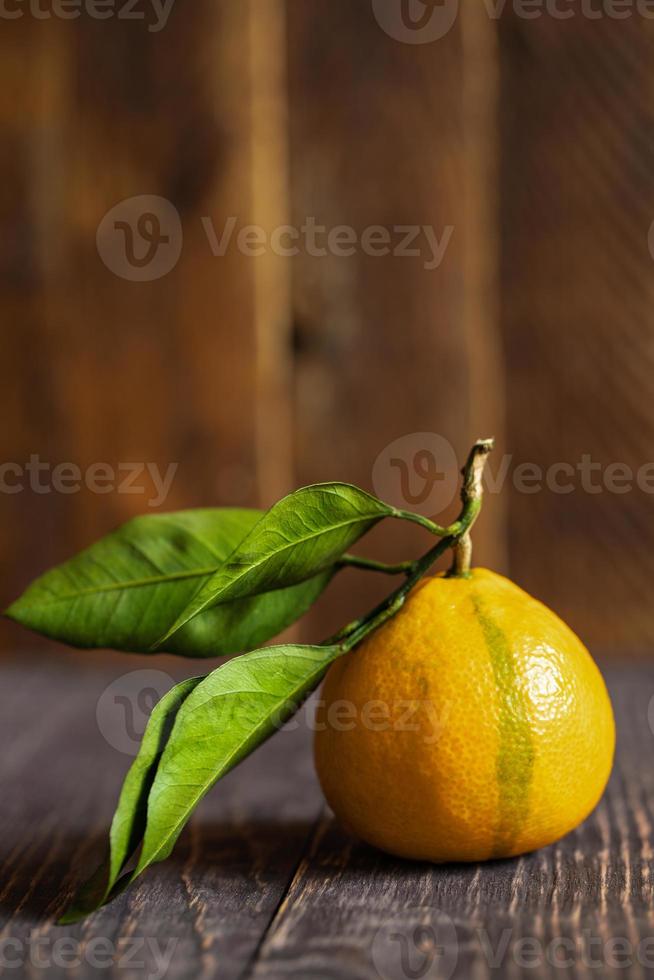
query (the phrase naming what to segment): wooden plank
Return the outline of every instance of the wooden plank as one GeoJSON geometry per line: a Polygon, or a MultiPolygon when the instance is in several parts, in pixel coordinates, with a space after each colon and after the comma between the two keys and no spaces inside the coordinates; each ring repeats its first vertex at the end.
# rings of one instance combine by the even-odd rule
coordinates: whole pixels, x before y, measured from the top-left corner
{"type": "Polygon", "coordinates": [[[558,844],[522,858],[479,865],[438,867],[394,860],[353,840],[326,815],[268,932],[251,977],[269,980],[316,977],[326,980],[406,980],[410,977],[473,978],[500,976],[504,978],[607,977],[650,975],[654,960],[654,925],[652,867],[654,836],[650,810],[654,796],[654,773],[641,763],[650,751],[653,735],[648,719],[649,702],[654,694],[654,666],[639,670],[614,672],[610,677],[620,736],[615,770],[606,797],[588,821],[558,844]],[[571,957],[575,967],[564,965],[571,957]]]}
{"type": "Polygon", "coordinates": [[[574,487],[572,492],[517,492],[507,480],[511,567],[515,580],[555,608],[591,644],[646,650],[654,633],[654,617],[649,594],[654,548],[651,494],[638,486],[634,475],[654,458],[654,431],[650,412],[654,283],[648,233],[654,217],[652,64],[654,23],[635,12],[618,22],[605,15],[591,19],[580,14],[563,22],[548,16],[526,21],[508,9],[499,24],[502,58],[502,308],[508,403],[512,408],[507,441],[515,466],[530,461],[545,470],[556,463],[578,468],[586,455],[595,467],[585,490],[579,470],[555,475],[558,482],[574,487]],[[632,470],[631,489],[610,492],[602,478],[611,464],[624,464],[632,470]]]}
{"type": "MultiPolygon", "coordinates": [[[[256,342],[257,346],[256,407],[256,441],[259,498],[267,507],[293,489],[292,348],[292,315],[291,270],[289,259],[273,250],[269,245],[263,254],[252,259],[256,342]]],[[[252,213],[255,223],[267,232],[269,243],[275,240],[276,229],[287,226],[290,220],[290,168],[288,141],[288,97],[285,0],[249,1],[249,56],[251,99],[252,191],[252,213]]]]}
{"type": "MultiPolygon", "coordinates": [[[[55,394],[54,366],[58,358],[57,345],[44,321],[50,249],[59,215],[56,204],[47,194],[61,180],[58,130],[67,96],[66,41],[60,30],[50,31],[48,47],[42,23],[29,16],[5,24],[0,40],[0,112],[5,150],[0,163],[0,213],[4,230],[0,265],[0,287],[4,328],[0,374],[5,423],[0,434],[0,459],[17,467],[29,462],[30,454],[39,452],[46,458],[58,457],[61,417],[55,394]]],[[[0,503],[3,530],[0,539],[0,575],[4,605],[34,569],[37,549],[29,534],[37,535],[42,561],[52,559],[64,537],[66,498],[41,495],[15,487],[19,479],[15,471],[6,473],[0,503]]],[[[10,624],[0,634],[0,649],[20,644],[25,632],[10,624]]]]}
{"type": "MultiPolygon", "coordinates": [[[[495,60],[487,18],[473,6],[437,44],[408,44],[387,35],[375,18],[372,4],[363,0],[288,0],[293,225],[300,229],[312,221],[324,229],[316,243],[326,254],[311,254],[308,241],[293,260],[296,357],[295,410],[297,483],[339,478],[388,494],[398,481],[386,464],[385,480],[372,477],[376,459],[394,440],[419,493],[424,485],[412,468],[421,449],[431,452],[421,433],[436,433],[448,441],[461,458],[479,435],[501,434],[501,380],[496,378],[495,245],[492,229],[494,146],[492,132],[495,60]],[[453,229],[440,266],[431,269],[425,239],[420,239],[421,256],[396,255],[400,226],[430,227],[442,243],[447,228],[453,229]],[[352,255],[340,255],[325,245],[329,229],[352,228],[358,239],[352,255]],[[375,255],[361,240],[372,226],[388,230],[391,254],[375,255]],[[476,343],[484,368],[470,350],[476,343]]],[[[356,590],[350,578],[334,584],[311,621],[307,634],[316,639],[365,609],[387,589],[387,583],[358,578],[356,590]]],[[[405,558],[427,549],[423,538],[405,527],[391,526],[365,544],[366,553],[382,558],[405,558]]],[[[501,505],[491,500],[476,538],[479,561],[502,566],[501,505]]],[[[457,507],[453,500],[440,516],[452,515],[457,507]]],[[[436,464],[456,470],[449,456],[436,464]]]]}
{"type": "MultiPolygon", "coordinates": [[[[185,978],[194,976],[398,980],[415,976],[467,978],[485,977],[646,976],[654,957],[654,832],[651,813],[654,799],[654,773],[643,761],[651,750],[654,667],[615,670],[608,675],[620,734],[615,770],[605,799],[585,824],[556,845],[520,859],[473,866],[437,867],[395,860],[352,840],[327,814],[317,823],[323,805],[313,770],[306,720],[268,742],[208,796],[169,861],[150,870],[136,886],[96,916],[75,927],[57,928],[52,923],[78,878],[100,858],[107,824],[129,759],[105,741],[96,722],[97,701],[122,670],[81,669],[72,657],[58,662],[35,659],[29,671],[18,661],[2,665],[0,740],[13,748],[0,759],[3,799],[0,827],[0,941],[18,940],[23,946],[2,946],[10,960],[40,939],[42,955],[54,955],[54,941],[70,936],[82,963],[68,972],[51,962],[52,977],[86,978],[96,975],[87,953],[95,940],[108,939],[116,955],[108,976],[124,976],[123,956],[141,940],[139,977],[157,972],[159,957],[171,952],[166,976],[185,978]],[[575,966],[567,971],[547,958],[565,959],[572,949],[575,966]],[[625,956],[634,960],[625,973],[625,956]],[[402,947],[409,959],[402,965],[402,947]]],[[[13,976],[35,975],[27,961],[13,976]]]]}
{"type": "Polygon", "coordinates": [[[109,942],[114,964],[102,974],[125,977],[127,953],[139,946],[129,976],[152,977],[157,971],[157,955],[171,953],[166,972],[168,978],[218,975],[225,979],[241,977],[290,881],[322,806],[304,729],[280,733],[226,780],[203,804],[172,858],[108,907],[77,926],[58,928],[52,923],[78,880],[97,866],[103,852],[107,828],[129,758],[105,742],[96,722],[96,704],[109,684],[125,671],[81,669],[72,656],[66,664],[35,660],[29,673],[16,663],[2,666],[0,737],[13,748],[0,761],[3,795],[0,870],[0,948],[23,965],[13,970],[11,976],[32,976],[29,956],[38,938],[49,976],[83,978],[98,975],[91,954],[96,940],[109,942]],[[67,972],[57,960],[56,940],[71,936],[73,953],[81,962],[67,972]],[[23,945],[2,946],[9,939],[23,945]]]}
{"type": "MultiPolygon", "coordinates": [[[[146,36],[132,24],[116,22],[87,23],[77,39],[76,62],[80,78],[94,80],[78,89],[68,124],[77,146],[70,179],[71,211],[75,221],[76,268],[66,270],[75,277],[71,356],[88,360],[82,381],[70,389],[70,423],[79,451],[87,458],[109,445],[112,457],[179,464],[167,509],[218,502],[248,504],[256,499],[253,398],[256,350],[250,294],[253,279],[246,259],[233,247],[221,258],[212,254],[201,218],[210,216],[220,235],[223,215],[241,215],[251,207],[249,86],[229,86],[234,49],[247,49],[248,18],[234,2],[218,6],[202,2],[175,7],[164,31],[146,36]],[[167,275],[152,282],[130,282],[116,277],[98,261],[94,233],[104,213],[122,199],[143,193],[163,196],[177,210],[184,235],[180,261],[167,275]],[[100,164],[111,153],[113,164],[108,170],[100,164]],[[86,325],[93,318],[94,329],[90,339],[86,325]]],[[[120,495],[103,500],[104,515],[112,504],[116,522],[145,507],[138,496],[120,495]]],[[[97,500],[90,499],[76,520],[88,523],[97,519],[97,500]]]]}
{"type": "MultiPolygon", "coordinates": [[[[493,459],[497,460],[506,450],[506,382],[500,318],[500,275],[501,217],[500,200],[501,142],[499,130],[500,114],[500,57],[496,27],[481,4],[462,4],[460,11],[463,61],[462,110],[465,135],[463,217],[465,232],[463,271],[465,285],[462,329],[466,342],[469,412],[469,435],[472,440],[494,435],[496,441],[493,459]]],[[[489,562],[500,572],[508,568],[507,497],[486,495],[483,519],[475,530],[475,561],[489,562]]]]}
{"type": "MultiPolygon", "coordinates": [[[[78,492],[3,494],[2,568],[12,568],[6,601],[47,566],[62,560],[137,512],[209,505],[257,505],[285,492],[291,484],[288,365],[290,317],[286,265],[273,257],[252,259],[237,246],[236,232],[250,222],[273,226],[288,219],[278,190],[287,179],[283,150],[286,134],[283,106],[269,112],[284,96],[284,78],[274,76],[284,53],[259,64],[274,5],[267,4],[267,17],[257,17],[257,3],[199,1],[175,4],[165,29],[149,34],[146,25],[119,18],[37,21],[29,16],[7,25],[1,84],[8,142],[4,198],[10,228],[1,276],[6,316],[12,323],[0,371],[12,426],[6,429],[2,458],[23,466],[33,452],[51,467],[70,461],[85,474],[92,464],[155,466],[175,472],[169,494],[158,502],[151,479],[144,473],[135,481],[142,494],[121,488],[123,472],[108,493],[94,493],[83,481],[78,492]],[[178,263],[165,275],[151,281],[130,281],[104,263],[96,245],[96,233],[105,214],[124,200],[145,195],[160,196],[176,210],[184,238],[178,263]],[[213,255],[203,218],[211,220],[218,238],[232,216],[238,226],[225,255],[213,255]]],[[[34,644],[28,633],[9,627],[0,642],[9,646],[34,644]]],[[[118,261],[126,245],[116,238],[112,246],[118,261]]]]}

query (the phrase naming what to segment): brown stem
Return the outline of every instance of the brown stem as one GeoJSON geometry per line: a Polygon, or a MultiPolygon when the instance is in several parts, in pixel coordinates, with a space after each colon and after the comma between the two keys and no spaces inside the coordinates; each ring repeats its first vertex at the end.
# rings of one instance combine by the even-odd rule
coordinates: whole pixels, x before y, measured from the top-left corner
{"type": "Polygon", "coordinates": [[[461,491],[461,495],[464,511],[470,513],[471,517],[464,532],[457,540],[453,548],[453,563],[448,575],[452,577],[467,577],[470,573],[472,554],[472,542],[470,531],[481,509],[483,494],[483,473],[487,458],[494,445],[494,439],[480,440],[473,446],[465,466],[462,471],[464,479],[461,491]]]}

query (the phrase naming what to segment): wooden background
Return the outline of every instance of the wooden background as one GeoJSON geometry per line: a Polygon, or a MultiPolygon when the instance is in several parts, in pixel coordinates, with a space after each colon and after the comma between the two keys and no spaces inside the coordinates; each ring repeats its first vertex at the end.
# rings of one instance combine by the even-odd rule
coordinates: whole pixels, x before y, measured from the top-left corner
{"type": "MultiPolygon", "coordinates": [[[[382,31],[366,0],[176,0],[167,27],[155,34],[139,21],[23,18],[2,23],[0,42],[0,113],[2,118],[0,292],[3,332],[1,461],[24,464],[33,453],[49,463],[146,462],[179,466],[165,509],[216,504],[268,504],[295,486],[326,479],[350,480],[372,490],[374,461],[390,442],[413,433],[438,432],[463,456],[474,437],[494,434],[513,464],[594,461],[639,467],[653,459],[654,265],[647,238],[654,211],[654,22],[633,14],[626,19],[573,17],[524,20],[509,9],[495,22],[476,0],[464,0],[452,31],[432,44],[404,44],[382,31]],[[233,248],[217,259],[209,249],[200,218],[210,216],[218,230],[231,215],[270,228],[312,217],[328,227],[412,224],[455,227],[444,262],[429,272],[416,257],[247,257],[233,248]],[[185,233],[181,260],[165,278],[141,283],[122,280],[102,264],[95,235],[104,214],[123,199],[142,194],[162,195],[177,207],[185,233]]],[[[638,654],[654,639],[654,615],[650,592],[654,560],[653,497],[636,488],[627,493],[520,494],[508,482],[501,496],[490,495],[476,535],[477,559],[505,571],[555,608],[595,647],[638,654]]],[[[1,601],[5,605],[38,573],[147,507],[145,495],[40,493],[0,494],[1,601]]],[[[317,640],[361,609],[388,584],[347,575],[313,613],[304,633],[317,640]]],[[[372,536],[367,551],[381,557],[409,557],[425,545],[420,533],[394,526],[372,536]]],[[[1,626],[1,648],[33,647],[35,638],[8,623],[1,626]]]]}

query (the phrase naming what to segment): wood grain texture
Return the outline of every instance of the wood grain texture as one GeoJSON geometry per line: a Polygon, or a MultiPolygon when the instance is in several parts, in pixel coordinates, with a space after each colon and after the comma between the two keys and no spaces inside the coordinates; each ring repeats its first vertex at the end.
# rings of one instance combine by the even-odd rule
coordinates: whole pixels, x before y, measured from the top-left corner
{"type": "MultiPolygon", "coordinates": [[[[54,957],[53,942],[64,936],[74,936],[80,944],[81,965],[72,973],[80,978],[98,975],[84,951],[93,937],[103,937],[115,944],[115,964],[109,975],[147,977],[153,970],[153,947],[147,940],[174,941],[174,955],[167,977],[240,977],[252,958],[296,868],[322,805],[302,731],[281,734],[282,747],[273,740],[243,765],[236,780],[230,777],[202,806],[172,859],[109,907],[76,927],[53,928],[52,921],[77,879],[92,871],[102,857],[107,828],[130,758],[105,741],[96,722],[96,707],[110,682],[133,667],[127,659],[111,673],[94,670],[80,671],[71,657],[68,665],[42,662],[38,673],[27,673],[16,664],[2,669],[1,738],[12,750],[4,755],[3,774],[1,906],[3,923],[0,941],[11,937],[25,943],[43,937],[43,955],[54,957]],[[120,962],[126,947],[137,941],[143,966],[132,973],[120,962]]],[[[55,961],[48,964],[48,977],[70,976],[55,961]]],[[[118,707],[113,730],[121,738],[122,709],[118,707]]],[[[23,973],[30,975],[29,956],[23,973]]]]}
{"type": "Polygon", "coordinates": [[[143,978],[157,974],[157,952],[172,954],[164,975],[172,980],[200,977],[323,980],[414,980],[418,978],[525,978],[648,977],[654,969],[654,773],[651,766],[654,668],[620,669],[609,674],[619,733],[616,767],[604,800],[585,824],[556,845],[520,859],[473,866],[431,866],[394,860],[351,839],[324,810],[311,764],[310,737],[306,722],[277,736],[229,776],[207,798],[170,860],[152,869],[135,888],[84,923],[59,929],[51,921],[75,883],[101,855],[104,833],[128,759],[104,741],[95,721],[98,698],[120,671],[82,671],[73,660],[35,661],[29,669],[17,661],[1,666],[0,737],[5,748],[0,765],[3,793],[0,866],[1,951],[13,962],[40,941],[36,956],[56,956],[55,940],[73,937],[66,955],[82,959],[80,965],[66,968],[49,961],[46,974],[26,960],[5,973],[17,977],[92,978],[100,971],[88,960],[95,940],[109,940],[115,953],[113,965],[102,970],[102,976],[143,978]],[[137,965],[122,962],[138,943],[137,965]]]}
{"type": "Polygon", "coordinates": [[[502,308],[509,416],[508,442],[515,466],[528,461],[546,469],[557,462],[577,467],[585,454],[595,465],[590,492],[582,486],[579,472],[571,482],[559,473],[557,480],[574,485],[574,493],[517,493],[507,484],[511,570],[516,581],[554,607],[590,643],[650,649],[654,628],[649,596],[653,557],[652,495],[631,481],[631,489],[610,493],[602,482],[606,466],[625,463],[634,473],[654,459],[654,429],[650,410],[653,357],[654,266],[647,239],[654,216],[654,78],[651,67],[654,50],[654,22],[636,15],[617,21],[605,16],[590,20],[573,4],[577,16],[563,22],[546,16],[529,22],[508,11],[499,24],[502,65],[502,308]]]}
{"type": "MultiPolygon", "coordinates": [[[[0,44],[0,113],[6,150],[0,163],[0,312],[4,331],[0,378],[4,419],[0,462],[23,466],[34,453],[47,463],[178,466],[165,507],[269,503],[294,484],[342,478],[375,489],[374,461],[396,438],[439,432],[461,456],[474,437],[493,434],[513,459],[503,493],[490,495],[476,533],[476,561],[510,571],[519,583],[554,606],[588,641],[622,650],[651,647],[654,631],[651,603],[654,436],[650,410],[654,244],[653,21],[632,11],[623,19],[585,16],[577,0],[572,19],[518,16],[508,3],[499,19],[488,18],[487,4],[464,3],[453,29],[435,44],[404,44],[382,31],[369,0],[176,0],[165,30],[151,34],[143,23],[119,19],[5,19],[0,44]],[[454,230],[440,267],[424,268],[425,242],[420,256],[339,254],[247,257],[234,242],[223,257],[213,256],[201,218],[211,218],[218,235],[229,218],[271,231],[288,221],[299,230],[309,217],[327,229],[415,226],[454,230]],[[142,194],[160,194],[178,209],[185,233],[177,268],[160,280],[138,284],[118,278],[100,261],[95,240],[99,221],[120,200],[142,194]],[[602,469],[620,463],[635,473],[649,463],[647,490],[587,492],[577,475],[574,493],[518,493],[510,478],[521,463],[578,466],[585,456],[602,469]]],[[[145,493],[0,493],[0,566],[3,607],[35,576],[137,512],[147,512],[151,481],[143,477],[145,493]]],[[[366,607],[386,589],[383,582],[344,576],[325,597],[304,635],[317,640],[366,607]]],[[[404,558],[421,550],[421,537],[397,526],[369,542],[379,558],[404,558]]],[[[6,625],[0,633],[2,650],[36,642],[27,633],[6,625]]],[[[406,465],[415,463],[415,447],[406,447],[406,465]]]]}
{"type": "MultiPolygon", "coordinates": [[[[60,31],[51,32],[47,48],[42,25],[28,17],[15,22],[0,37],[0,59],[4,80],[0,88],[0,110],[5,148],[0,165],[0,217],[3,229],[3,242],[0,254],[0,294],[2,298],[3,341],[0,374],[3,414],[12,423],[3,425],[0,434],[0,459],[23,465],[35,451],[61,459],[59,441],[63,431],[62,410],[56,395],[55,371],[57,343],[46,317],[47,280],[51,267],[45,242],[51,240],[63,205],[54,188],[60,188],[61,119],[68,98],[66,41],[60,31]]],[[[0,578],[6,599],[30,573],[30,549],[25,543],[24,528],[40,526],[43,561],[53,560],[62,531],[67,498],[4,491],[0,501],[0,516],[3,532],[0,536],[0,578]]],[[[20,633],[10,628],[3,632],[2,646],[13,643],[20,633]]],[[[15,482],[8,475],[7,484],[15,482]]]]}
{"type": "MultiPolygon", "coordinates": [[[[268,506],[293,489],[293,445],[292,276],[290,259],[270,249],[251,262],[254,288],[255,329],[257,346],[256,453],[259,497],[268,506]]],[[[290,166],[288,141],[289,107],[288,102],[286,0],[269,0],[263,5],[257,0],[249,0],[249,53],[251,101],[251,174],[253,219],[272,237],[277,229],[287,226],[290,219],[290,166]]]]}
{"type": "MultiPolygon", "coordinates": [[[[266,479],[273,497],[290,489],[290,391],[278,355],[291,321],[276,265],[267,274],[232,241],[224,256],[213,255],[202,218],[210,220],[219,239],[230,217],[241,226],[269,219],[272,205],[252,173],[273,170],[270,141],[286,139],[286,124],[265,119],[265,105],[253,108],[257,88],[270,83],[257,75],[256,6],[230,0],[219,3],[176,2],[165,30],[150,34],[144,24],[122,19],[36,20],[29,17],[6,23],[0,80],[8,144],[3,186],[6,235],[0,272],[4,323],[10,323],[0,370],[4,412],[13,422],[4,429],[1,459],[23,466],[33,453],[51,467],[69,461],[85,472],[92,464],[176,466],[171,491],[158,509],[216,505],[256,506],[264,497],[259,478],[266,479]],[[165,276],[152,282],[130,282],[106,268],[96,248],[96,233],[103,216],[123,199],[157,194],[176,207],[184,234],[179,264],[165,276]]],[[[144,474],[137,483],[146,493],[122,492],[117,480],[109,493],[93,493],[83,484],[77,493],[24,491],[0,497],[2,570],[7,574],[2,597],[3,606],[43,569],[66,558],[134,514],[151,512],[152,484],[144,474]]],[[[6,626],[0,642],[6,646],[34,643],[25,633],[6,626]]]]}
{"type": "MultiPolygon", "coordinates": [[[[384,33],[366,0],[288,0],[291,168],[293,223],[300,228],[311,218],[323,228],[322,255],[302,253],[294,260],[296,473],[298,483],[341,478],[383,494],[385,481],[374,481],[375,461],[394,440],[406,439],[400,453],[420,489],[420,478],[412,472],[416,453],[430,444],[420,442],[420,433],[438,433],[461,458],[475,438],[502,434],[501,383],[496,377],[498,328],[494,307],[496,247],[493,225],[495,148],[492,135],[495,53],[486,38],[489,24],[482,12],[466,12],[468,48],[464,42],[462,18],[438,45],[407,45],[384,33]],[[399,255],[400,228],[429,226],[441,242],[448,227],[452,234],[439,266],[427,269],[431,254],[422,233],[411,245],[420,255],[399,255]],[[341,227],[352,229],[360,242],[347,257],[324,247],[327,231],[341,227]],[[392,239],[389,255],[374,255],[360,243],[369,228],[385,229],[392,239]],[[478,341],[477,354],[490,351],[483,376],[470,347],[478,341]]],[[[313,633],[325,634],[378,597],[384,586],[367,579],[357,592],[339,583],[312,620],[313,633]]],[[[501,507],[492,500],[476,540],[480,560],[498,565],[503,558],[501,507]]],[[[395,526],[373,541],[377,558],[396,558],[419,553],[421,538],[395,526]]],[[[453,498],[443,517],[457,508],[453,498]]]]}

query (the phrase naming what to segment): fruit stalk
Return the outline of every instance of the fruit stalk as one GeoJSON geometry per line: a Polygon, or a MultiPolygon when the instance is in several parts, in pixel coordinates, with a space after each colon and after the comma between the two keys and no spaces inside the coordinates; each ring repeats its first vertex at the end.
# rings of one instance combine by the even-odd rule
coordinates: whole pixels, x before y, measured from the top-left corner
{"type": "Polygon", "coordinates": [[[454,553],[453,563],[449,573],[451,577],[467,577],[470,573],[472,554],[472,541],[470,531],[481,509],[483,494],[483,474],[486,460],[494,445],[494,439],[479,440],[472,449],[465,467],[462,472],[464,477],[461,492],[461,498],[463,506],[462,514],[470,514],[470,519],[464,532],[459,536],[453,549],[454,553]]]}

